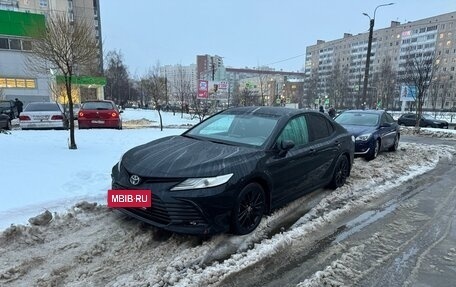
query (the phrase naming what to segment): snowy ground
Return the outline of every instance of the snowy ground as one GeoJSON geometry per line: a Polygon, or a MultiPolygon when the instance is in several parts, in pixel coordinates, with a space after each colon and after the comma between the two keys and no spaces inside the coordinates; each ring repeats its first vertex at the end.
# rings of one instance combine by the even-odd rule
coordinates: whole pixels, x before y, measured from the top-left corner
{"type": "MultiPolygon", "coordinates": [[[[401,143],[399,151],[392,153],[382,153],[376,160],[369,162],[357,158],[347,185],[335,191],[323,190],[306,196],[264,218],[258,228],[251,234],[244,236],[219,235],[205,240],[189,236],[181,236],[164,232],[125,217],[101,205],[78,204],[65,212],[61,211],[82,199],[104,203],[106,191],[110,186],[110,170],[124,151],[136,145],[167,135],[181,133],[183,129],[166,129],[162,132],[155,128],[151,129],[99,130],[76,130],[77,151],[71,151],[66,148],[67,131],[26,131],[14,130],[9,134],[0,134],[0,149],[3,153],[2,160],[7,167],[2,169],[2,203],[0,207],[0,265],[0,286],[170,286],[214,286],[227,276],[296,245],[311,241],[314,233],[382,194],[394,192],[394,187],[409,179],[434,168],[440,157],[452,157],[456,152],[454,147],[440,146],[428,146],[401,143]],[[50,220],[49,224],[37,226],[24,225],[27,218],[48,209],[54,214],[43,214],[50,220]]],[[[143,110],[124,112],[124,122],[145,118],[153,122],[153,111],[148,111],[143,117],[143,110]]],[[[164,124],[175,126],[194,123],[189,119],[185,120],[171,114],[164,114],[164,124]]]]}

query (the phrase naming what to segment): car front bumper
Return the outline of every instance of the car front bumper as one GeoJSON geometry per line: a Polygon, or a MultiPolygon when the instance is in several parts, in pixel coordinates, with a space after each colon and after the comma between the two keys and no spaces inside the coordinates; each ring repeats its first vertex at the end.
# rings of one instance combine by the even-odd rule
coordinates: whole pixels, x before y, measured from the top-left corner
{"type": "Polygon", "coordinates": [[[207,235],[225,232],[230,229],[230,219],[234,201],[233,190],[227,184],[211,188],[179,191],[170,191],[171,187],[178,183],[178,181],[147,181],[139,185],[134,187],[122,180],[129,177],[122,175],[120,179],[115,166],[112,176],[112,190],[122,190],[140,189],[151,190],[152,196],[152,206],[149,208],[118,208],[119,211],[154,226],[173,232],[185,234],[200,235],[207,235]]]}
{"type": "Polygon", "coordinates": [[[367,154],[372,146],[372,145],[371,141],[361,141],[357,140],[356,142],[355,140],[355,155],[363,155],[367,154]]]}

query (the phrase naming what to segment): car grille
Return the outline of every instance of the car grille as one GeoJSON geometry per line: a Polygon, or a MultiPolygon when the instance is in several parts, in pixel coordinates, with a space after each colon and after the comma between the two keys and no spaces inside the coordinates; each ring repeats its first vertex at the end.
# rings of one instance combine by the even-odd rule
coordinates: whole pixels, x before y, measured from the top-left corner
{"type": "MultiPolygon", "coordinates": [[[[207,222],[202,214],[194,204],[188,201],[182,200],[166,203],[159,197],[156,194],[152,193],[152,207],[148,208],[125,208],[137,215],[161,224],[167,225],[170,224],[189,224],[193,225],[202,224],[206,224],[207,222]]],[[[118,185],[114,185],[113,189],[124,189],[118,185]]]]}

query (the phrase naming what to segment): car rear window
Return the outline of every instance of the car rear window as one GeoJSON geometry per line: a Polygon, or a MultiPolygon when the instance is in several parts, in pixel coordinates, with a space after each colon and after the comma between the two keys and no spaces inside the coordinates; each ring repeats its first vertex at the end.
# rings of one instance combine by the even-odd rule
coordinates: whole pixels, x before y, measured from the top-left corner
{"type": "Polygon", "coordinates": [[[83,103],[81,109],[90,110],[109,110],[114,109],[112,103],[108,102],[85,102],[87,103],[83,103]]]}
{"type": "Polygon", "coordinates": [[[60,110],[59,106],[55,103],[29,103],[24,110],[25,111],[60,111],[60,110]]]}
{"type": "Polygon", "coordinates": [[[347,125],[373,126],[377,125],[377,124],[379,120],[379,115],[377,114],[372,113],[354,112],[345,112],[338,116],[335,120],[337,122],[342,125],[346,124],[347,125]]]}
{"type": "Polygon", "coordinates": [[[0,102],[0,107],[4,107],[7,108],[11,107],[11,106],[10,102],[0,102]]]}

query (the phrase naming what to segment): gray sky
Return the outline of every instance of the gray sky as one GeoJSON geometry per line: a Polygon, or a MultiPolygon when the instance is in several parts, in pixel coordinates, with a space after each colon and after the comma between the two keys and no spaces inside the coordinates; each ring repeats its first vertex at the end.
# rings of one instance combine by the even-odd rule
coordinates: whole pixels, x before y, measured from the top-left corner
{"type": "MultiPolygon", "coordinates": [[[[278,70],[297,71],[303,67],[306,46],[315,44],[318,39],[329,41],[341,38],[344,32],[355,34],[367,32],[369,25],[369,19],[361,13],[365,12],[372,17],[376,6],[391,1],[345,0],[341,1],[317,0],[167,0],[146,0],[116,1],[100,0],[103,42],[105,51],[120,50],[132,76],[139,76],[159,61],[160,65],[175,64],[189,65],[196,62],[196,55],[203,54],[218,55],[224,57],[224,65],[238,68],[268,65],[278,70]]],[[[456,0],[392,0],[395,5],[378,8],[375,17],[375,29],[384,28],[390,25],[391,19],[402,23],[456,11],[456,0]]]]}

